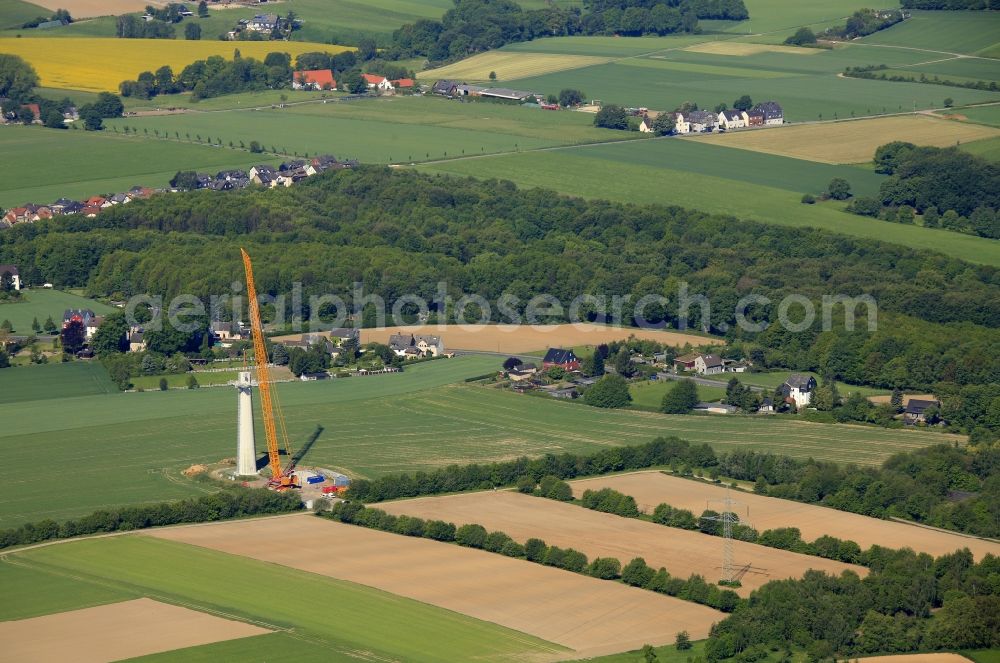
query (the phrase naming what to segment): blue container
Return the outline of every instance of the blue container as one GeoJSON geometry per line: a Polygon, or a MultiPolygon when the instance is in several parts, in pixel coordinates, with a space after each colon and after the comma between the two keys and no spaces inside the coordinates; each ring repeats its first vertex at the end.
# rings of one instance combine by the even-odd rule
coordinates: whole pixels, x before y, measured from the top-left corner
{"type": "Polygon", "coordinates": [[[313,476],[307,478],[307,484],[313,484],[321,483],[326,479],[322,476],[313,476]]]}

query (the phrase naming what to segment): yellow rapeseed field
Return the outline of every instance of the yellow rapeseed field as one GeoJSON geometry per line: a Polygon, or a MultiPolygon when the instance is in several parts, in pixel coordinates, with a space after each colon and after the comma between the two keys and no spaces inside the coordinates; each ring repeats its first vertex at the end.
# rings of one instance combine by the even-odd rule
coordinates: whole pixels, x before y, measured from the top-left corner
{"type": "Polygon", "coordinates": [[[304,42],[241,42],[99,38],[24,39],[20,38],[2,38],[0,42],[0,53],[18,54],[34,67],[44,87],[75,89],[89,91],[116,91],[123,80],[134,79],[143,71],[154,71],[165,64],[171,66],[176,73],[194,61],[216,55],[231,59],[235,49],[239,49],[243,56],[262,59],[271,51],[289,52],[293,57],[303,52],[322,51],[333,53],[351,50],[347,47],[304,42]]]}
{"type": "Polygon", "coordinates": [[[611,58],[592,56],[568,55],[497,51],[489,51],[440,68],[420,72],[417,77],[425,81],[436,79],[458,79],[470,81],[488,81],[490,72],[496,72],[497,82],[522,78],[607,63],[611,58]]]}

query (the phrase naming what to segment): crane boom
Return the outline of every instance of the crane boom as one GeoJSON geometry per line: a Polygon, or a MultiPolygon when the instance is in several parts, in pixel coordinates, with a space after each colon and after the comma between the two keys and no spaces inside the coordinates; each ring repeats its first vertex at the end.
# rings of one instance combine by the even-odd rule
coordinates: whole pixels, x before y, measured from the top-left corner
{"type": "Polygon", "coordinates": [[[279,452],[275,418],[272,402],[271,383],[268,365],[268,360],[250,256],[241,247],[241,253],[245,271],[249,304],[249,311],[254,349],[254,362],[262,408],[262,412],[270,466],[272,475],[271,483],[287,487],[290,483],[283,473],[279,452]]]}

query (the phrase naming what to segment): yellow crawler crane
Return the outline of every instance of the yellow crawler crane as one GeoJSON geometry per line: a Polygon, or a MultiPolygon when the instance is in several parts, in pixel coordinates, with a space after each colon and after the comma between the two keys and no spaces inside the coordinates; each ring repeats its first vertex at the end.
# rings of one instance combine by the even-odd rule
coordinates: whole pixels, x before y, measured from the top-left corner
{"type": "Polygon", "coordinates": [[[254,365],[260,397],[271,475],[268,486],[277,490],[282,490],[297,487],[293,473],[295,460],[291,460],[286,468],[282,468],[278,443],[278,423],[280,425],[284,446],[291,459],[291,452],[283,417],[277,399],[277,394],[273,393],[268,364],[269,360],[266,349],[250,256],[241,247],[241,253],[245,271],[254,351],[254,365]]]}

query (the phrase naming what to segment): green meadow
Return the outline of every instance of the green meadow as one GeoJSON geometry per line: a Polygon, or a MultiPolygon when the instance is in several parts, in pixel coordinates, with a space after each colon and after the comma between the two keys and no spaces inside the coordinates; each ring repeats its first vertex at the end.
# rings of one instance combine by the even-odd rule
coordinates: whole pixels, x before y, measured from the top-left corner
{"type": "Polygon", "coordinates": [[[0,573],[5,589],[13,585],[17,601],[2,610],[7,619],[146,596],[153,599],[256,623],[274,629],[275,633],[230,642],[178,650],[147,658],[156,661],[228,660],[277,660],[266,655],[287,644],[311,661],[353,661],[361,651],[368,660],[466,661],[471,650],[489,660],[516,660],[565,652],[563,647],[500,626],[361,585],[184,544],[137,535],[85,540],[10,554],[0,561],[0,573]],[[30,581],[40,582],[47,591],[28,591],[30,581]]]}
{"type": "MultiPolygon", "coordinates": [[[[650,411],[659,411],[664,394],[676,385],[677,381],[667,380],[637,382],[629,385],[629,390],[632,397],[632,408],[650,411]]],[[[717,402],[725,396],[726,390],[724,386],[714,387],[698,384],[696,387],[699,401],[706,402],[717,402]]]]}
{"type": "Polygon", "coordinates": [[[0,184],[0,206],[8,208],[28,202],[49,203],[61,197],[84,198],[93,195],[124,191],[135,185],[164,187],[178,170],[216,171],[229,168],[244,167],[263,161],[274,162],[275,158],[244,152],[174,141],[152,141],[118,135],[108,131],[97,134],[80,130],[55,130],[39,127],[7,126],[0,134],[0,151],[8,161],[18,163],[18,168],[11,168],[0,184]]]}
{"type": "Polygon", "coordinates": [[[911,18],[886,30],[875,33],[862,39],[862,43],[915,48],[1000,58],[1000,13],[987,11],[913,11],[911,18]]]}
{"type": "Polygon", "coordinates": [[[28,335],[33,333],[31,326],[34,320],[38,320],[39,324],[43,324],[50,315],[57,326],[61,326],[64,310],[69,309],[90,309],[97,315],[103,315],[112,312],[113,308],[101,302],[68,292],[44,288],[22,289],[21,301],[16,302],[0,303],[0,321],[10,320],[14,335],[28,335]]]}
{"type": "Polygon", "coordinates": [[[575,113],[557,113],[491,103],[469,103],[430,97],[397,97],[350,102],[304,104],[258,111],[200,112],[113,120],[108,123],[122,131],[124,126],[139,130],[142,136],[166,135],[170,138],[160,143],[176,145],[196,136],[220,138],[224,144],[257,141],[284,154],[331,153],[340,158],[356,158],[366,163],[410,162],[477,154],[511,152],[580,143],[641,138],[640,135],[595,128],[590,115],[575,113]]]}
{"type": "MultiPolygon", "coordinates": [[[[293,448],[323,427],[302,463],[343,470],[355,476],[372,477],[392,472],[426,470],[453,463],[484,462],[524,455],[591,451],[610,446],[643,443],[661,435],[674,435],[719,449],[750,448],[834,461],[878,464],[893,453],[956,438],[935,433],[809,423],[790,418],[674,416],[628,411],[609,411],[543,397],[526,396],[486,387],[462,384],[463,379],[497,370],[498,357],[471,356],[416,365],[401,374],[305,383],[280,383],[277,388],[293,448]]],[[[214,463],[233,456],[235,440],[235,390],[223,388],[101,395],[0,404],[0,444],[8,451],[9,461],[0,472],[0,528],[43,518],[62,520],[106,507],[185,497],[215,489],[210,484],[186,479],[180,472],[195,463],[214,463]],[[22,469],[35,466],[45,458],[45,482],[22,469]]]]}
{"type": "Polygon", "coordinates": [[[817,227],[852,236],[887,241],[915,248],[935,250],[973,262],[1000,266],[1000,249],[994,241],[952,232],[882,222],[844,212],[840,203],[801,204],[802,193],[820,193],[834,176],[846,177],[857,194],[876,190],[880,178],[868,169],[850,166],[822,166],[817,163],[744,151],[697,142],[697,137],[655,140],[626,145],[603,145],[475,159],[454,160],[421,166],[430,170],[464,176],[510,180],[522,186],[551,188],[568,195],[636,203],[670,204],[781,225],[817,227]]]}
{"type": "Polygon", "coordinates": [[[54,363],[10,368],[0,371],[0,404],[8,404],[31,401],[117,393],[118,389],[102,365],[96,361],[78,362],[63,364],[54,363]]]}
{"type": "Polygon", "coordinates": [[[629,59],[512,81],[510,86],[549,93],[568,87],[582,90],[590,97],[610,103],[670,111],[688,100],[710,109],[721,103],[730,104],[743,93],[757,101],[778,100],[784,109],[787,122],[854,117],[893,112],[941,108],[945,96],[953,98],[955,105],[1000,101],[1000,93],[915,83],[894,83],[836,76],[847,65],[879,64],[889,59],[900,63],[918,62],[928,54],[891,52],[892,58],[885,53],[850,48],[848,58],[838,50],[811,55],[772,53],[749,56],[729,56],[679,51],[671,51],[653,56],[629,59]]]}

